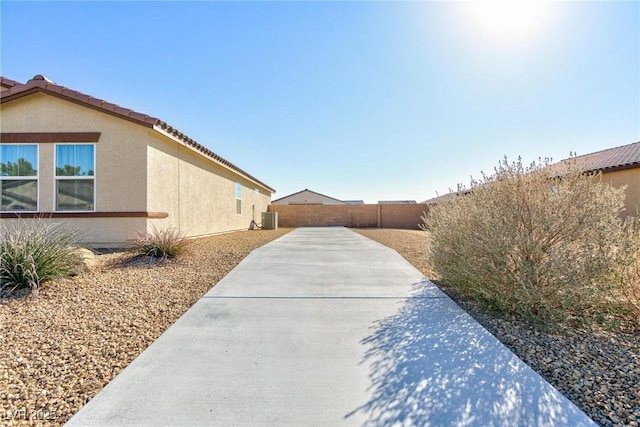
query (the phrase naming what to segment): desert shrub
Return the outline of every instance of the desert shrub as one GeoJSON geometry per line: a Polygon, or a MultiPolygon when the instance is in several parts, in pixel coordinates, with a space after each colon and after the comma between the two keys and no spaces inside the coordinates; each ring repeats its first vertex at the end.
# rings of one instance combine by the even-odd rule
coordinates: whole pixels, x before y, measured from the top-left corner
{"type": "Polygon", "coordinates": [[[36,220],[26,221],[22,220],[11,225],[5,224],[0,225],[0,290],[29,288],[33,294],[37,293],[43,283],[55,278],[65,277],[77,273],[81,266],[81,259],[78,255],[76,246],[80,236],[79,232],[69,229],[60,223],[47,223],[42,220],[36,220]]]}
{"type": "Polygon", "coordinates": [[[549,322],[569,316],[587,316],[608,311],[615,302],[616,283],[608,279],[619,253],[617,240],[623,236],[623,221],[618,217],[624,201],[624,190],[601,183],[599,174],[588,174],[575,163],[560,170],[540,161],[525,167],[521,161],[510,162],[505,158],[490,176],[483,174],[481,180],[472,181],[469,193],[432,208],[423,225],[432,234],[429,258],[435,272],[443,282],[456,287],[459,292],[501,312],[549,322]]]}
{"type": "Polygon", "coordinates": [[[151,232],[139,232],[132,241],[132,250],[141,255],[164,259],[177,257],[184,253],[187,245],[187,242],[181,234],[176,229],[163,229],[159,230],[154,227],[151,232]]]}
{"type": "Polygon", "coordinates": [[[619,294],[621,298],[628,306],[633,318],[640,324],[640,221],[635,217],[628,217],[619,231],[619,235],[615,237],[618,242],[615,253],[615,261],[611,271],[610,281],[618,286],[619,294]]]}

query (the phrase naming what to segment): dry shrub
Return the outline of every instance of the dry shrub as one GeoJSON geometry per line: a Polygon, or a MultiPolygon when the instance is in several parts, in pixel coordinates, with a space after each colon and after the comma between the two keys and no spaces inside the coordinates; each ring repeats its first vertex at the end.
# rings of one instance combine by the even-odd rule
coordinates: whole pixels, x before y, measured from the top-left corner
{"type": "Polygon", "coordinates": [[[154,227],[151,232],[141,232],[137,234],[135,238],[131,240],[132,246],[132,250],[140,255],[163,259],[172,258],[176,258],[185,252],[187,246],[187,242],[177,229],[165,229],[159,230],[154,227]]]}
{"type": "Polygon", "coordinates": [[[613,283],[618,285],[619,296],[628,306],[629,311],[640,325],[640,221],[634,217],[627,217],[627,218],[617,237],[618,242],[615,254],[615,262],[611,271],[611,275],[610,279],[613,283]]]}
{"type": "Polygon", "coordinates": [[[463,294],[499,311],[545,322],[576,316],[583,319],[619,310],[617,295],[622,284],[611,279],[612,271],[618,278],[633,273],[620,270],[634,248],[619,214],[624,202],[624,190],[602,183],[599,174],[586,174],[584,169],[573,163],[561,171],[541,161],[525,167],[520,160],[511,163],[505,158],[491,176],[483,175],[481,181],[472,181],[470,192],[433,208],[423,224],[431,235],[430,261],[440,279],[463,294]],[[620,245],[621,239],[629,243],[627,249],[620,245]]]}

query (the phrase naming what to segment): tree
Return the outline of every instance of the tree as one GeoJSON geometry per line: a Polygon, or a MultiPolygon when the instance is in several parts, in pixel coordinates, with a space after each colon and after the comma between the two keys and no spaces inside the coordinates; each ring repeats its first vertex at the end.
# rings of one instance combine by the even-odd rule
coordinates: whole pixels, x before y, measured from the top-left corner
{"type": "Polygon", "coordinates": [[[56,168],[56,176],[80,176],[81,174],[80,175],[81,166],[74,166],[67,164],[65,164],[63,168],[57,167],[56,168]]]}
{"type": "Polygon", "coordinates": [[[20,158],[15,162],[8,161],[5,163],[0,163],[0,175],[5,176],[37,176],[37,170],[33,168],[33,165],[24,158],[20,158]]]}

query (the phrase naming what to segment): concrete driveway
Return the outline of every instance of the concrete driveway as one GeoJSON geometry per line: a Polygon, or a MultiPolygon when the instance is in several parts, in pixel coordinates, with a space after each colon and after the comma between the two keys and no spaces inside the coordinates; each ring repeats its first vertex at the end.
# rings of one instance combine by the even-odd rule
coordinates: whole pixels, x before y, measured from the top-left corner
{"type": "Polygon", "coordinates": [[[592,421],[485,330],[394,251],[343,227],[301,228],[253,252],[110,383],[69,422],[70,426],[106,425],[271,426],[384,426],[392,425],[563,426],[594,425],[592,421]]]}

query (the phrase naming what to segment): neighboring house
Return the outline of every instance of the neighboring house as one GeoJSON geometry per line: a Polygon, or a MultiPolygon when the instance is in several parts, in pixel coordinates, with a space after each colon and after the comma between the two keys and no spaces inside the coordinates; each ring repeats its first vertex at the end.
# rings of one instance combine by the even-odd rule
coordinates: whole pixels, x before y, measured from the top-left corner
{"type": "Polygon", "coordinates": [[[625,210],[623,216],[631,215],[637,216],[640,209],[640,142],[612,148],[580,156],[565,160],[563,162],[573,160],[590,172],[602,172],[602,181],[616,187],[626,186],[625,210]]]}
{"type": "Polygon", "coordinates": [[[137,233],[156,229],[175,228],[187,237],[203,236],[248,228],[253,219],[259,220],[261,212],[266,211],[274,189],[157,118],[133,111],[55,84],[40,74],[24,84],[3,77],[0,82],[2,89],[0,97],[0,187],[2,199],[0,217],[5,219],[45,217],[47,221],[63,221],[84,233],[84,242],[93,246],[122,246],[137,233]]]}
{"type": "Polygon", "coordinates": [[[420,202],[420,204],[435,205],[449,201],[453,199],[454,197],[459,196],[466,194],[467,194],[471,191],[462,192],[461,191],[457,192],[450,192],[443,195],[439,195],[436,197],[420,202]]]}
{"type": "MultiPolygon", "coordinates": [[[[603,150],[563,160],[550,166],[554,170],[562,171],[571,162],[576,162],[578,166],[582,167],[588,172],[601,172],[601,181],[618,188],[626,186],[625,194],[626,194],[624,210],[621,216],[638,215],[640,208],[640,142],[626,145],[603,150]]],[[[468,194],[470,190],[449,193],[420,203],[432,205],[448,201],[457,196],[468,194]]]]}
{"type": "Polygon", "coordinates": [[[300,191],[270,202],[274,205],[297,205],[301,204],[322,205],[344,205],[348,203],[307,189],[300,191]]]}

